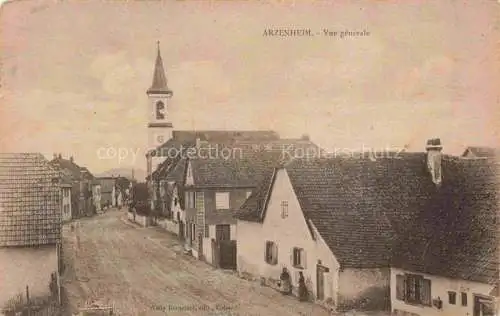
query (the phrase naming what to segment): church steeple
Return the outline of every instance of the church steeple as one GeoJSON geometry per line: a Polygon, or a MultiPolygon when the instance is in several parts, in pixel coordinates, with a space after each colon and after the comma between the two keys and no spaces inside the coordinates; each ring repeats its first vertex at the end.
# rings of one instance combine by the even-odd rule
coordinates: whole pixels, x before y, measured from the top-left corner
{"type": "Polygon", "coordinates": [[[157,50],[157,54],[154,71],[153,75],[153,79],[151,87],[147,90],[147,94],[166,94],[171,96],[172,92],[167,85],[167,81],[164,69],[160,51],[160,43],[158,40],[157,44],[158,46],[157,50]]]}

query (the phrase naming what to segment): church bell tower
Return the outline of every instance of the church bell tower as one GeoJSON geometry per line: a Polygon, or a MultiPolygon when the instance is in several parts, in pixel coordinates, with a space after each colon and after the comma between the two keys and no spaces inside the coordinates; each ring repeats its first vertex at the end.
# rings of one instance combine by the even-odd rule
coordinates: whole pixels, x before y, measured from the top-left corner
{"type": "Polygon", "coordinates": [[[147,160],[147,176],[150,177],[158,165],[163,160],[162,153],[154,150],[169,140],[172,136],[172,132],[173,126],[170,120],[169,109],[169,102],[174,93],[168,87],[160,51],[160,45],[158,40],[157,54],[154,69],[153,78],[151,86],[146,93],[148,97],[148,122],[147,126],[148,134],[148,148],[146,156],[147,160]]]}
{"type": "Polygon", "coordinates": [[[168,88],[160,50],[160,46],[158,41],[157,55],[154,70],[152,84],[150,88],[147,91],[149,111],[148,124],[148,142],[149,150],[152,150],[168,141],[172,136],[172,132],[173,126],[170,120],[168,108],[170,100],[174,93],[168,88]]]}

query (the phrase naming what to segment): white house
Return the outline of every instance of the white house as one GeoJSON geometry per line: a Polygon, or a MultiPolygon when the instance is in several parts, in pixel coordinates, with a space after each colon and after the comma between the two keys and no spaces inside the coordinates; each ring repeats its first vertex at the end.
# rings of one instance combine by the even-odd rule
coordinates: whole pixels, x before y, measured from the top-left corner
{"type": "Polygon", "coordinates": [[[353,199],[334,195],[339,185],[337,176],[333,171],[339,164],[337,160],[308,159],[293,161],[285,167],[275,170],[248,199],[238,213],[237,232],[237,269],[240,274],[247,274],[264,278],[267,283],[276,284],[284,267],[291,272],[292,284],[297,294],[299,271],[303,273],[310,296],[313,300],[337,310],[361,309],[370,310],[387,310],[389,302],[389,287],[390,277],[386,231],[390,230],[384,215],[375,212],[366,214],[351,207],[348,201],[355,202],[358,195],[352,193],[353,199]],[[380,234],[373,234],[376,229],[380,230],[380,234]]]}
{"type": "Polygon", "coordinates": [[[24,153],[0,153],[0,222],[4,223],[0,228],[0,312],[13,306],[9,303],[17,299],[19,295],[26,301],[26,293],[27,287],[31,300],[46,299],[52,296],[58,297],[59,291],[59,246],[61,238],[61,198],[60,173],[48,165],[48,161],[40,154],[24,153]]]}

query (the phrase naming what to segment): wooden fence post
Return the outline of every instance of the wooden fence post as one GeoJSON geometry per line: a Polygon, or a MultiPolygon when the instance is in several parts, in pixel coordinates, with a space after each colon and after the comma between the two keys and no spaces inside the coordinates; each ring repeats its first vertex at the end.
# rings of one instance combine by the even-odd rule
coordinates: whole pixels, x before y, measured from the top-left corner
{"type": "Polygon", "coordinates": [[[29,293],[29,288],[27,284],[26,289],[27,304],[28,316],[32,315],[31,314],[31,308],[29,293]]]}

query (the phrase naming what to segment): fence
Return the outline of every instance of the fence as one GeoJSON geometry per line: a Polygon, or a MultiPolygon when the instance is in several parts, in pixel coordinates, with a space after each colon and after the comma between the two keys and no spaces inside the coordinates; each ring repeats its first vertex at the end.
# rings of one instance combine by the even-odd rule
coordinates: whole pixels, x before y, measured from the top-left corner
{"type": "Polygon", "coordinates": [[[26,316],[58,316],[62,315],[62,311],[57,298],[55,294],[49,297],[39,297],[31,298],[29,292],[29,288],[30,287],[26,286],[26,291],[25,295],[21,294],[9,300],[5,306],[2,311],[4,316],[19,316],[17,315],[26,316]]]}

